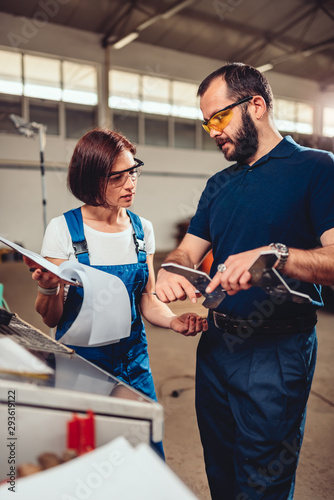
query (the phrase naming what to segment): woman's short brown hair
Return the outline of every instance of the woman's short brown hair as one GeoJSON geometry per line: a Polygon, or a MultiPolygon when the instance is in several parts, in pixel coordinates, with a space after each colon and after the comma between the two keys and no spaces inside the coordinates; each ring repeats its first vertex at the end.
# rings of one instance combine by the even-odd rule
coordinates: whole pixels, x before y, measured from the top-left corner
{"type": "Polygon", "coordinates": [[[76,198],[85,203],[92,206],[102,206],[109,207],[106,198],[106,190],[108,182],[108,176],[119,154],[124,151],[129,151],[134,155],[137,148],[122,135],[114,131],[104,128],[97,128],[86,133],[78,142],[75,148],[70,162],[67,180],[67,184],[69,189],[76,198]]]}

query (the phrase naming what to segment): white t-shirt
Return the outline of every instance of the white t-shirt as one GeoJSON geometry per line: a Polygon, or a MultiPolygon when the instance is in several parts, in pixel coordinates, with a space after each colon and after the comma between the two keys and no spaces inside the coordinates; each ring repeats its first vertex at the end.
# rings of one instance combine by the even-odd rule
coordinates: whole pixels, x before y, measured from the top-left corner
{"type": "MultiPolygon", "coordinates": [[[[133,238],[133,229],[132,224],[124,231],[116,233],[106,233],[95,230],[84,224],[84,231],[88,247],[90,263],[92,265],[118,265],[135,263],[138,261],[133,238]]],[[[43,257],[71,260],[76,260],[71,238],[65,218],[65,217],[62,215],[51,220],[47,227],[44,237],[41,253],[43,257]]],[[[155,253],[155,241],[152,223],[144,218],[140,217],[144,232],[144,238],[147,255],[155,253]]]]}

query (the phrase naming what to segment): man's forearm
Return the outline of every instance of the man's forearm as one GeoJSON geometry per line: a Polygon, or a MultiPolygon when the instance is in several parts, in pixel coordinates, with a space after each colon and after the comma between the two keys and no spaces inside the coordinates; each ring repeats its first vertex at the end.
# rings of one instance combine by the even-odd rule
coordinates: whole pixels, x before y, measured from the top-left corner
{"type": "Polygon", "coordinates": [[[181,249],[177,248],[177,249],[168,254],[164,262],[165,263],[174,263],[187,267],[194,268],[194,264],[191,260],[187,252],[186,252],[181,249]]]}
{"type": "Polygon", "coordinates": [[[302,250],[291,248],[289,250],[289,257],[282,271],[285,274],[291,277],[304,281],[318,284],[329,285],[334,284],[334,245],[328,245],[328,246],[310,250],[302,250]]]}

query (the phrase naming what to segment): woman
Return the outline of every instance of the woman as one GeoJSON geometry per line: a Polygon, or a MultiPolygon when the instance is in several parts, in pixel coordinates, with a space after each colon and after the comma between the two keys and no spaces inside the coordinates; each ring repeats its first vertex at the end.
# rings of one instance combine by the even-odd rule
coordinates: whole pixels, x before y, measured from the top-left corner
{"type": "MultiPolygon", "coordinates": [[[[95,129],[84,135],[76,146],[70,163],[68,175],[68,187],[75,197],[84,203],[80,208],[70,211],[59,217],[52,219],[46,230],[41,253],[50,261],[58,265],[65,260],[77,258],[80,262],[114,275],[122,280],[128,291],[132,311],[131,334],[117,343],[98,347],[74,347],[77,353],[155,400],[156,396],[148,358],[146,334],[141,314],[152,324],[187,335],[194,335],[207,329],[207,321],[192,312],[177,316],[164,304],[158,300],[155,294],[155,281],[153,265],[154,239],[152,224],[128,210],[133,203],[138,180],[143,163],[135,157],[135,146],[120,134],[106,129],[95,129]]],[[[56,337],[59,341],[73,322],[81,305],[82,300],[80,288],[70,286],[68,293],[61,280],[51,273],[38,269],[33,272],[32,278],[38,281],[38,295],[36,301],[36,309],[41,314],[46,325],[57,328],[56,337]]]]}

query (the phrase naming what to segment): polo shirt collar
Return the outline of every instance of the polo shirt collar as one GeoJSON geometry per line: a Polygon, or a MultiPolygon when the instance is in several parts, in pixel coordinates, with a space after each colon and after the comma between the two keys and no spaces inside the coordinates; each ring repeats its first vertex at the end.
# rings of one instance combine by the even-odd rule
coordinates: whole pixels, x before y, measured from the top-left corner
{"type": "Polygon", "coordinates": [[[268,153],[255,162],[251,167],[252,168],[267,162],[271,158],[287,158],[291,156],[298,147],[298,144],[293,140],[291,136],[286,136],[279,142],[275,148],[274,148],[268,153]]]}

